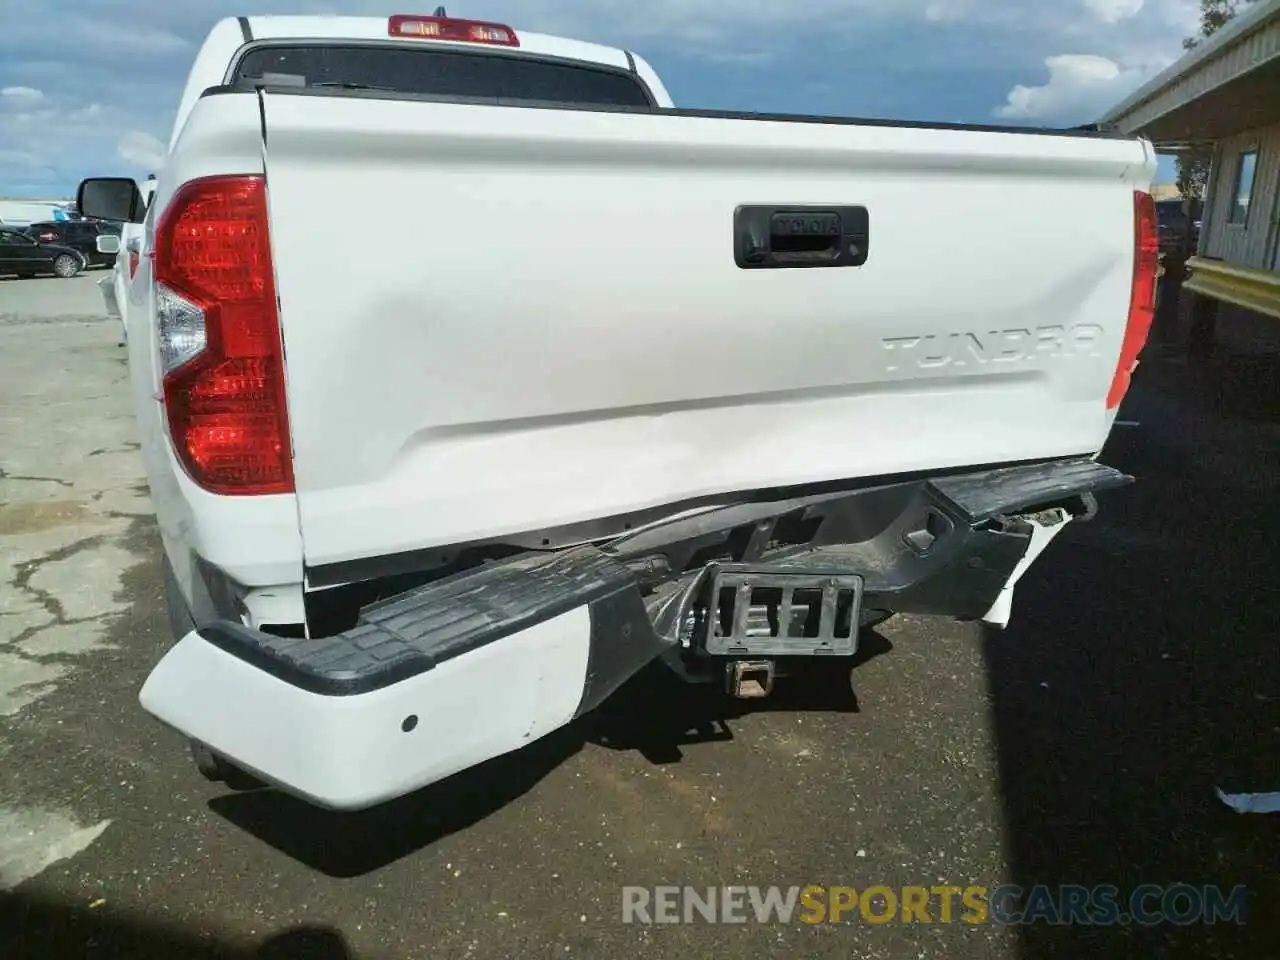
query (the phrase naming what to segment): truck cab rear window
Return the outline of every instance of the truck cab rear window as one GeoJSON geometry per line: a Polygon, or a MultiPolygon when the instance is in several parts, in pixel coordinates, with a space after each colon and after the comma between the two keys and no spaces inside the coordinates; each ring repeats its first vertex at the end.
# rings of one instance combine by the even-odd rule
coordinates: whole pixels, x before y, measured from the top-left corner
{"type": "Polygon", "coordinates": [[[316,45],[308,46],[269,46],[250,50],[239,62],[233,82],[265,82],[281,85],[381,90],[413,95],[505,101],[519,100],[583,105],[646,107],[654,105],[646,88],[635,77],[620,72],[504,54],[435,49],[408,49],[384,45],[356,46],[316,45]]]}

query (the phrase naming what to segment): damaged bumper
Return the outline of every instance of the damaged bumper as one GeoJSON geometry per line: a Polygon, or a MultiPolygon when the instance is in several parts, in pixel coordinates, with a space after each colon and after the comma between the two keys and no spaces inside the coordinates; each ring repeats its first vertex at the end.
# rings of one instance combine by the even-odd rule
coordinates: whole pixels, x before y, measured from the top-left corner
{"type": "Polygon", "coordinates": [[[277,637],[223,621],[188,634],[166,655],[145,682],[139,700],[149,713],[250,773],[325,808],[357,809],[375,805],[530,743],[589,711],[661,652],[630,571],[591,548],[520,559],[425,588],[366,609],[356,627],[335,637],[302,640],[277,637]]]}
{"type": "Polygon", "coordinates": [[[169,651],[147,679],[139,699],[149,713],[244,770],[322,807],[354,810],[378,804],[528,744],[588,712],[659,655],[721,665],[735,657],[852,654],[860,625],[890,612],[932,613],[1001,624],[1007,621],[1013,583],[1069,518],[1092,515],[1092,492],[1128,483],[1131,478],[1086,458],[785,499],[739,503],[656,525],[599,546],[526,553],[430,583],[363,609],[355,627],[331,637],[289,640],[223,621],[194,630],[169,651]]]}

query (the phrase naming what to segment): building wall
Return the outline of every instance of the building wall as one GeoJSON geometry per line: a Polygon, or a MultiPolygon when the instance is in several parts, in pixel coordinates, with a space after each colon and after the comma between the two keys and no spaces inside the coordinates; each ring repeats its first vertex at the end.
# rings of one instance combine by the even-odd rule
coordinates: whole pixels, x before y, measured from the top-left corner
{"type": "Polygon", "coordinates": [[[1220,142],[1215,159],[1200,247],[1199,255],[1217,258],[1239,266],[1263,269],[1277,269],[1276,248],[1280,194],[1280,124],[1236,136],[1220,142]],[[1243,224],[1229,223],[1235,190],[1235,178],[1240,154],[1257,148],[1258,154],[1247,222],[1243,224]]]}

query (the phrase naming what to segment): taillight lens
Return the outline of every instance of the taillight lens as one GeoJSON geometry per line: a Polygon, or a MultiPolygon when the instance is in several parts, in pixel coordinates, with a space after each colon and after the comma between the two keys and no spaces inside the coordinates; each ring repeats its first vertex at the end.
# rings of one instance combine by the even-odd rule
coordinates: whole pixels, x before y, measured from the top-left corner
{"type": "Polygon", "coordinates": [[[154,277],[164,400],[171,437],[178,457],[193,480],[209,492],[231,495],[286,493],[294,490],[285,395],[284,370],[269,241],[265,183],[260,176],[209,177],[188,183],[174,196],[156,230],[154,277]]]}
{"type": "Polygon", "coordinates": [[[162,284],[157,284],[155,294],[159,347],[159,356],[162,373],[166,376],[194,359],[208,347],[207,319],[204,311],[162,284]]]}
{"type": "Polygon", "coordinates": [[[138,252],[134,250],[130,250],[128,259],[130,280],[136,275],[140,262],[140,257],[138,252]]]}
{"type": "Polygon", "coordinates": [[[442,17],[431,17],[407,15],[394,15],[389,18],[388,36],[400,38],[444,40],[513,47],[519,47],[519,40],[514,30],[502,24],[442,17]]]}
{"type": "Polygon", "coordinates": [[[1106,403],[1107,409],[1117,408],[1128,391],[1138,358],[1148,339],[1154,317],[1157,279],[1159,264],[1159,237],[1156,208],[1153,197],[1146,192],[1134,191],[1135,253],[1130,306],[1120,356],[1106,403]]]}

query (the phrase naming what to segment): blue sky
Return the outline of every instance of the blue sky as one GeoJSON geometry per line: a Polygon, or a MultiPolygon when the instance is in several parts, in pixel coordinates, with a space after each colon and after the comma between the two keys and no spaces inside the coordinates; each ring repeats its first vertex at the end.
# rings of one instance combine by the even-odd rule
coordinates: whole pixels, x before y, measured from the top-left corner
{"type": "MultiPolygon", "coordinates": [[[[683,0],[453,0],[449,14],[504,21],[519,29],[559,34],[634,49],[654,65],[681,106],[943,121],[1070,125],[1089,121],[1181,55],[1181,39],[1196,28],[1197,0],[683,0]]],[[[410,4],[336,0],[0,0],[0,195],[67,195],[86,174],[143,174],[158,165],[189,64],[210,25],[222,16],[261,13],[429,14],[439,0],[410,4]]]]}

